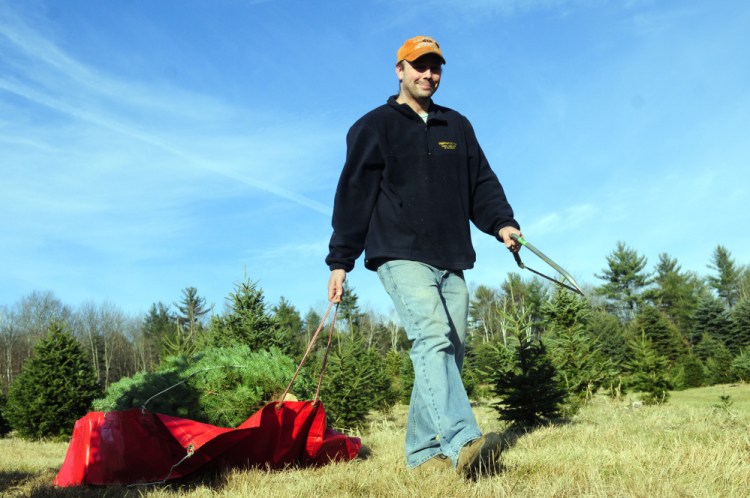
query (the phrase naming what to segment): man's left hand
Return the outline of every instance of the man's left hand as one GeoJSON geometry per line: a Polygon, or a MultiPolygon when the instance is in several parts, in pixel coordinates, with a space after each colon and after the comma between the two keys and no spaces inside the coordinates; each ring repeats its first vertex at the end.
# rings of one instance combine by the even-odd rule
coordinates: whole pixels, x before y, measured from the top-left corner
{"type": "Polygon", "coordinates": [[[503,241],[506,247],[512,252],[517,253],[522,247],[520,243],[519,243],[510,236],[515,233],[517,236],[521,237],[523,236],[520,230],[512,226],[507,226],[500,229],[498,233],[500,237],[503,241]]]}

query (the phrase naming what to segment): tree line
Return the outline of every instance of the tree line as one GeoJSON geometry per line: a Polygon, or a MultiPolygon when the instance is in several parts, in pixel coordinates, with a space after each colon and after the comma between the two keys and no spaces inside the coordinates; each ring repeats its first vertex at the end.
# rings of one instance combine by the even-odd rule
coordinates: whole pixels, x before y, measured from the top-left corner
{"type": "MultiPolygon", "coordinates": [[[[520,401],[512,402],[513,393],[533,392],[528,385],[521,387],[534,371],[548,386],[525,403],[532,405],[532,421],[545,414],[572,413],[593,394],[603,390],[616,397],[630,391],[643,393],[646,402],[665,402],[670,390],[750,379],[750,268],[736,263],[728,249],[720,245],[714,250],[707,277],[682,269],[675,258],[663,253],[652,270],[647,270],[647,259],[621,241],[606,258],[607,265],[596,277],[602,281],[583,298],[539,280],[512,273],[496,288],[480,286],[472,290],[464,383],[473,399],[500,397],[495,408],[510,420],[520,401]],[[548,408],[533,407],[547,395],[554,400],[548,408]]],[[[274,306],[266,303],[262,289],[245,276],[228,295],[223,312],[214,311],[194,287],[187,287],[173,304],[154,303],[142,317],[128,316],[111,303],[85,303],[74,310],[50,292],[34,291],[11,306],[0,306],[0,404],[22,401],[21,380],[37,387],[56,375],[42,372],[31,375],[23,370],[52,368],[32,359],[56,347],[80,355],[90,365],[92,382],[82,382],[83,406],[101,409],[122,409],[137,406],[172,383],[184,383],[183,389],[170,392],[159,401],[158,410],[221,424],[237,423],[279,392],[323,318],[312,308],[303,315],[283,296],[274,306]],[[213,396],[201,396],[200,390],[211,392],[213,396]],[[68,335],[73,344],[59,337],[68,335]]],[[[350,287],[338,309],[338,319],[321,393],[334,425],[347,428],[360,423],[372,408],[387,409],[399,400],[408,401],[412,379],[408,339],[395,318],[360,309],[356,291],[350,287]]],[[[315,392],[317,373],[323,363],[321,344],[295,386],[298,393],[308,397],[315,392]]],[[[67,418],[59,424],[64,435],[67,418]]]]}

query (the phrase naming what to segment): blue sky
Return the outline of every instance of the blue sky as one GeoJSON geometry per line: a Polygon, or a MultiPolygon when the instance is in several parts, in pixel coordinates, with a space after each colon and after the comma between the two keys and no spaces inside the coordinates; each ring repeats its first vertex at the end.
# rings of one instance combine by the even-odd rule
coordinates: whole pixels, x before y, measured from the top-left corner
{"type": "MultiPolygon", "coordinates": [[[[345,134],[353,121],[397,91],[395,52],[408,37],[430,34],[441,44],[447,63],[435,102],[458,110],[471,120],[484,150],[504,186],[526,237],[586,285],[594,285],[618,239],[624,241],[655,264],[663,251],[678,259],[683,268],[704,275],[716,244],[726,245],[740,265],[748,262],[750,231],[750,3],[743,0],[474,0],[436,0],[426,3],[379,0],[348,1],[138,0],[86,1],[0,0],[0,305],[11,305],[34,290],[50,290],[67,305],[107,301],[134,315],[145,313],[153,302],[177,302],[182,289],[193,285],[219,312],[229,291],[246,275],[263,289],[271,305],[283,295],[301,311],[324,311],[328,271],[325,266],[332,202],[345,151],[345,134]]],[[[498,286],[515,267],[512,257],[493,239],[475,231],[478,264],[466,275],[470,285],[498,286]]],[[[361,265],[348,276],[364,307],[388,314],[391,306],[375,275],[361,265]]],[[[529,266],[544,268],[526,252],[529,266]]]]}

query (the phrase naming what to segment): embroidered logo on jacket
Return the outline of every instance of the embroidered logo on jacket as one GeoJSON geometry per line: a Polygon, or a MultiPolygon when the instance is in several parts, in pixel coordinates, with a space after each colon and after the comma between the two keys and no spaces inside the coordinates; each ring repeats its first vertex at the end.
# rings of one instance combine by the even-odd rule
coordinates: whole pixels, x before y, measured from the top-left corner
{"type": "Polygon", "coordinates": [[[457,142],[441,141],[439,143],[438,141],[438,146],[445,150],[455,150],[457,146],[457,142]]]}

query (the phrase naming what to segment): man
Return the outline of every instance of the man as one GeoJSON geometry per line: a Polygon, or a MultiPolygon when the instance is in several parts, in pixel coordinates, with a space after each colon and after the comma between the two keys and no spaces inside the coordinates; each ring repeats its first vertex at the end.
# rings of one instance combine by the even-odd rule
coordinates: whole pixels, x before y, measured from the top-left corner
{"type": "Polygon", "coordinates": [[[467,475],[493,463],[500,453],[502,441],[497,433],[482,435],[474,417],[461,377],[469,298],[462,271],[472,268],[476,257],[471,240],[469,222],[502,241],[513,252],[521,248],[510,235],[521,233],[502,187],[483,154],[468,119],[455,111],[432,103],[432,97],[440,85],[444,59],[439,45],[430,37],[420,36],[407,40],[397,51],[396,74],[399,80],[399,94],[356,121],[347,134],[347,155],[335,196],[330,251],[326,261],[331,271],[328,287],[329,301],[340,302],[345,277],[364,250],[366,267],[377,272],[393,303],[410,340],[415,377],[408,415],[405,451],[409,469],[454,468],[467,475]]]}

